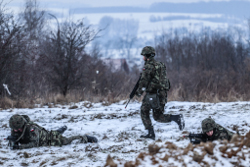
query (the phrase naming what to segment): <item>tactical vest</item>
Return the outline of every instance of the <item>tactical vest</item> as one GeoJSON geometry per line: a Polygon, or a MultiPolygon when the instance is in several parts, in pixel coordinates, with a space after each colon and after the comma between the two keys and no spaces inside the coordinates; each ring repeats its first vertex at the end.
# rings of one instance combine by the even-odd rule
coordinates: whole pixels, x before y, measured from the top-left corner
{"type": "Polygon", "coordinates": [[[40,135],[45,137],[45,135],[46,137],[48,133],[46,129],[31,121],[30,122],[30,118],[26,115],[20,115],[26,120],[26,124],[25,125],[22,133],[16,141],[16,142],[25,143],[29,142],[29,139],[26,139],[30,137],[29,135],[30,131],[29,133],[30,130],[29,127],[33,125],[37,127],[41,132],[41,134],[40,135]]]}
{"type": "Polygon", "coordinates": [[[218,124],[216,124],[214,130],[213,135],[210,137],[208,137],[208,141],[209,141],[220,140],[218,139],[222,140],[226,139],[226,140],[230,141],[234,133],[230,131],[218,124]]]}
{"type": "Polygon", "coordinates": [[[230,131],[218,124],[216,124],[216,126],[217,130],[221,132],[222,134],[224,131],[225,135],[226,133],[227,139],[228,140],[230,141],[232,137],[234,134],[234,133],[230,131]]]}
{"type": "Polygon", "coordinates": [[[170,82],[168,78],[167,79],[167,74],[166,67],[164,63],[155,61],[148,62],[151,64],[155,67],[155,74],[153,78],[149,84],[148,88],[152,89],[153,90],[164,90],[169,91],[170,89],[170,82]]]}

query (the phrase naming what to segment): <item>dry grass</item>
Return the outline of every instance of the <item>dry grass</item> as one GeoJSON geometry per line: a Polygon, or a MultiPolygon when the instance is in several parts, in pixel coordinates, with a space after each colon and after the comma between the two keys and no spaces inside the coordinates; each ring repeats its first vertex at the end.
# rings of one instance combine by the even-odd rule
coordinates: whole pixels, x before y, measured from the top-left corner
{"type": "Polygon", "coordinates": [[[30,97],[30,99],[26,98],[22,98],[17,100],[13,100],[7,97],[2,98],[2,100],[0,97],[0,108],[4,109],[13,108],[33,108],[36,104],[40,104],[40,106],[45,106],[45,105],[51,108],[56,106],[56,104],[66,105],[71,104],[72,108],[76,108],[72,104],[72,103],[76,103],[82,101],[89,101],[84,103],[85,108],[86,107],[92,107],[92,103],[100,102],[104,105],[106,106],[116,102],[118,102],[125,99],[128,95],[120,96],[122,95],[116,96],[110,94],[106,96],[102,95],[95,95],[89,92],[85,93],[78,91],[72,91],[67,94],[67,96],[64,96],[60,94],[50,93],[52,94],[47,94],[43,97],[30,97]]]}
{"type": "Polygon", "coordinates": [[[0,100],[0,108],[4,109],[13,108],[14,104],[14,101],[8,98],[9,97],[5,97],[1,99],[0,100]]]}
{"type": "Polygon", "coordinates": [[[75,105],[70,107],[68,108],[70,109],[75,109],[79,107],[75,105]]]}
{"type": "Polygon", "coordinates": [[[17,108],[34,108],[34,101],[31,99],[20,99],[18,100],[17,100],[14,107],[17,108]]]}
{"type": "Polygon", "coordinates": [[[218,143],[207,142],[205,143],[201,142],[200,144],[194,144],[190,143],[186,148],[181,148],[177,147],[174,143],[166,141],[164,145],[159,146],[155,144],[148,145],[148,152],[141,152],[137,157],[135,161],[127,162],[124,166],[129,164],[133,166],[138,166],[138,162],[140,162],[140,166],[144,166],[150,162],[156,166],[174,166],[171,162],[167,161],[171,158],[182,166],[190,166],[182,159],[188,158],[192,161],[199,163],[199,166],[216,166],[213,160],[217,161],[231,163],[235,166],[243,166],[246,159],[246,153],[249,152],[250,144],[250,131],[244,136],[242,136],[235,134],[230,141],[224,140],[219,140],[218,143]],[[220,159],[219,157],[223,157],[227,159],[220,159]],[[159,159],[164,160],[159,162],[159,159]],[[165,157],[161,156],[165,154],[165,157]],[[137,160],[140,159],[140,161],[137,160]]]}
{"type": "Polygon", "coordinates": [[[168,101],[180,101],[184,100],[185,94],[185,92],[182,85],[180,83],[179,86],[177,88],[173,89],[172,88],[170,92],[168,92],[168,101]]]}
{"type": "Polygon", "coordinates": [[[24,162],[23,162],[19,165],[24,166],[29,166],[29,164],[24,162]]]}
{"type": "MultiPolygon", "coordinates": [[[[92,103],[101,102],[103,106],[108,106],[119,101],[128,99],[128,95],[112,96],[111,94],[107,96],[91,95],[89,94],[81,97],[79,93],[73,94],[75,93],[71,92],[65,97],[59,94],[51,94],[43,98],[41,97],[32,99],[25,99],[13,100],[7,97],[0,99],[0,108],[4,109],[15,108],[34,108],[34,104],[39,104],[42,106],[46,105],[50,108],[55,107],[56,104],[66,105],[71,103],[71,109],[76,108],[72,103],[76,103],[82,101],[89,101],[84,103],[84,107],[92,107],[92,103]]],[[[198,95],[190,95],[190,91],[187,91],[181,83],[179,86],[171,89],[168,93],[168,101],[192,101],[211,102],[215,103],[225,101],[223,102],[242,101],[249,100],[248,94],[241,94],[236,91],[232,88],[227,94],[223,95],[216,93],[208,92],[210,91],[201,90],[198,95]]],[[[140,98],[134,97],[134,100],[142,101],[143,97],[140,98]]]]}
{"type": "Polygon", "coordinates": [[[42,161],[39,166],[43,166],[46,162],[47,164],[47,161],[42,161]]]}
{"type": "Polygon", "coordinates": [[[5,98],[0,99],[0,108],[4,109],[15,108],[33,108],[34,106],[34,102],[30,99],[25,99],[13,100],[7,97],[3,97],[5,98]]]}
{"type": "Polygon", "coordinates": [[[227,94],[223,95],[222,95],[219,93],[215,93],[202,90],[200,91],[198,95],[193,95],[192,97],[190,94],[188,98],[186,91],[187,92],[180,84],[179,87],[172,89],[168,94],[168,101],[195,101],[216,103],[221,102],[225,102],[242,101],[246,101],[250,100],[250,98],[245,94],[241,94],[234,90],[235,89],[230,89],[230,90],[227,94]]]}
{"type": "MultiPolygon", "coordinates": [[[[106,96],[97,94],[94,94],[90,92],[76,91],[70,91],[66,97],[60,94],[56,94],[54,93],[48,94],[43,97],[37,97],[23,98],[16,100],[11,99],[7,97],[0,98],[0,109],[19,108],[33,108],[36,104],[40,104],[41,107],[45,105],[50,108],[54,107],[58,104],[64,105],[69,104],[74,108],[74,103],[82,101],[86,101],[84,105],[86,107],[92,107],[92,103],[101,102],[103,106],[107,106],[122,100],[127,100],[130,93],[130,91],[125,92],[116,96],[114,93],[110,93],[106,96]]],[[[250,96],[247,90],[241,93],[240,91],[236,90],[236,87],[229,88],[222,85],[227,85],[224,83],[228,83],[228,85],[232,85],[230,81],[219,83],[215,83],[219,86],[218,90],[216,85],[211,87],[207,86],[201,86],[200,88],[194,83],[190,81],[189,83],[180,83],[177,85],[173,85],[171,89],[168,93],[168,101],[190,101],[211,102],[215,103],[219,102],[246,101],[250,100],[250,96]]],[[[134,100],[142,101],[143,96],[140,98],[134,97],[133,101],[134,100]]],[[[200,84],[207,83],[205,82],[200,84]]]]}

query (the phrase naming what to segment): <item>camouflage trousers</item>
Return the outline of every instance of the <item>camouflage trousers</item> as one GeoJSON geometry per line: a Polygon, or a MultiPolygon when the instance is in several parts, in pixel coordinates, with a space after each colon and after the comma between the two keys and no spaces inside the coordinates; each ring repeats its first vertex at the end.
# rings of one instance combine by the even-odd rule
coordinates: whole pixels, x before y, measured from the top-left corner
{"type": "Polygon", "coordinates": [[[50,135],[49,145],[52,146],[60,146],[70,144],[73,140],[78,139],[80,139],[82,143],[87,143],[88,141],[87,137],[86,135],[82,136],[79,135],[75,136],[74,136],[67,138],[63,136],[59,132],[55,131],[51,131],[49,137],[50,135]]]}
{"type": "MultiPolygon", "coordinates": [[[[140,113],[142,121],[146,130],[147,129],[153,128],[152,123],[150,119],[150,112],[151,108],[149,104],[146,99],[146,95],[147,96],[146,94],[142,102],[141,111],[140,113]]],[[[172,115],[168,114],[162,114],[164,113],[164,109],[166,101],[165,99],[160,96],[160,108],[158,109],[154,109],[153,112],[153,117],[155,121],[163,123],[167,123],[171,121],[170,116],[172,115]]]]}

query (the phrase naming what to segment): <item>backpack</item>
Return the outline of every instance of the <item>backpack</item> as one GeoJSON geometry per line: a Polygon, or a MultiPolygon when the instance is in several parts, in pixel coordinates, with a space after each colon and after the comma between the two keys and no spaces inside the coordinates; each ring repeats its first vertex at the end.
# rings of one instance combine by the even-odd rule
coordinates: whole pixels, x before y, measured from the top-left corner
{"type": "Polygon", "coordinates": [[[160,91],[161,90],[165,90],[169,91],[171,87],[169,79],[167,77],[167,73],[165,64],[161,62],[155,62],[156,75],[155,78],[157,80],[154,80],[158,83],[160,91]]]}

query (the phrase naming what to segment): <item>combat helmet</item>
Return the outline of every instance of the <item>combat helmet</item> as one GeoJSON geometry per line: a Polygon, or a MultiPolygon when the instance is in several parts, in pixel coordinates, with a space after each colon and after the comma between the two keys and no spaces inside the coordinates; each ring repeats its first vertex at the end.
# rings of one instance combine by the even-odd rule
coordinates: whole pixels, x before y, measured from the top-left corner
{"type": "Polygon", "coordinates": [[[214,129],[216,124],[214,120],[211,118],[207,118],[203,120],[201,124],[202,124],[202,131],[205,133],[210,131],[214,129]]]}
{"type": "Polygon", "coordinates": [[[27,121],[26,120],[24,117],[18,114],[16,114],[12,116],[9,120],[9,127],[12,129],[16,129],[23,128],[23,127],[27,121]]]}
{"type": "Polygon", "coordinates": [[[146,58],[153,57],[155,56],[155,49],[153,47],[149,46],[146,46],[142,49],[141,54],[142,55],[148,57],[146,58]]]}

